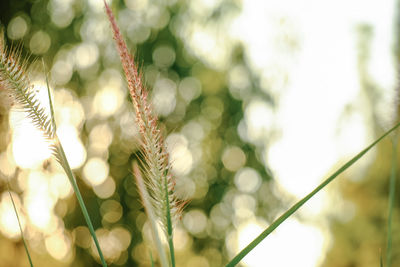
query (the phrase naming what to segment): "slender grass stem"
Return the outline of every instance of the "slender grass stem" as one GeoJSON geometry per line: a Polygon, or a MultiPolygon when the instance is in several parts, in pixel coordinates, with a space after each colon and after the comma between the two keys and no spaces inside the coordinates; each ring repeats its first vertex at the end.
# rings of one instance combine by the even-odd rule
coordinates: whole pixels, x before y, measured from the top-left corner
{"type": "MultiPolygon", "coordinates": [[[[17,220],[19,227],[21,235],[21,238],[23,242],[24,248],[26,253],[31,267],[33,267],[33,262],[30,255],[28,247],[26,241],[24,237],[24,233],[21,224],[17,209],[12,195],[10,190],[10,186],[9,183],[10,177],[9,177],[0,171],[0,176],[1,176],[5,179],[7,184],[7,188],[13,207],[14,211],[16,215],[17,220]]],[[[16,177],[18,176],[19,169],[17,168],[13,176],[16,177]]]]}
{"type": "Polygon", "coordinates": [[[85,205],[74,175],[70,167],[66,157],[65,153],[61,144],[57,136],[57,134],[55,137],[56,143],[55,145],[60,157],[59,159],[61,164],[64,169],[71,184],[80,206],[86,222],[93,239],[98,252],[103,267],[107,267],[107,265],[102,252],[98,241],[96,236],[95,231],[93,226],[89,215],[85,205]]]}
{"type": "Polygon", "coordinates": [[[396,178],[397,174],[397,142],[398,144],[397,138],[393,138],[392,145],[392,162],[390,178],[389,187],[389,199],[388,218],[387,241],[387,246],[386,263],[387,267],[391,267],[392,251],[392,223],[394,206],[395,198],[396,178]]]}
{"type": "Polygon", "coordinates": [[[265,230],[248,245],[235,256],[225,267],[231,267],[237,264],[253,249],[272,232],[310,199],[317,193],[332,181],[340,174],[350,167],[372,148],[388,135],[400,126],[400,123],[398,123],[390,129],[377,139],[371,144],[355,156],[341,167],[324,181],[311,192],[306,196],[295,204],[282,215],[277,219],[265,230]]]}
{"type": "Polygon", "coordinates": [[[149,257],[150,255],[151,267],[155,267],[154,262],[151,251],[150,251],[149,255],[150,253],[149,257]]]}
{"type": "MultiPolygon", "coordinates": [[[[10,177],[6,175],[0,171],[0,176],[3,177],[4,180],[6,180],[7,188],[7,190],[9,194],[17,220],[19,227],[21,235],[21,238],[23,242],[24,248],[26,253],[31,267],[33,267],[34,266],[29,251],[26,241],[24,237],[24,233],[22,228],[20,220],[13,196],[12,196],[9,183],[10,177]]],[[[19,169],[17,168],[13,176],[13,177],[17,177],[19,172],[19,169]]]]}
{"type": "Polygon", "coordinates": [[[25,251],[27,255],[28,259],[29,262],[31,267],[33,267],[34,266],[30,255],[28,247],[26,241],[24,237],[24,235],[20,220],[16,206],[14,200],[10,191],[8,180],[7,181],[7,185],[8,191],[13,207],[14,211],[16,215],[20,231],[21,235],[21,239],[22,239],[25,251]]]}
{"type": "MultiPolygon", "coordinates": [[[[51,123],[53,128],[53,131],[56,132],[56,128],[57,130],[54,114],[54,110],[52,102],[51,94],[50,89],[48,77],[47,72],[45,76],[47,91],[49,100],[50,114],[51,123]]],[[[43,59],[42,58],[42,62],[44,70],[46,70],[46,67],[43,59]]]]}
{"type": "MultiPolygon", "coordinates": [[[[50,121],[54,135],[54,143],[53,147],[54,153],[57,159],[63,168],[73,188],[75,194],[77,198],[86,222],[93,239],[99,255],[103,267],[107,267],[107,265],[102,252],[92,223],[86,207],[85,205],[74,175],[71,169],[63,148],[61,143],[57,135],[56,130],[56,124],[54,114],[54,110],[52,102],[50,89],[47,75],[45,75],[49,102],[50,110],[50,121]]],[[[44,60],[42,61],[44,68],[45,68],[44,60]]]]}
{"type": "Polygon", "coordinates": [[[175,267],[175,256],[174,252],[173,235],[173,231],[172,224],[170,206],[169,201],[168,182],[166,178],[165,181],[165,191],[166,201],[165,201],[167,206],[166,210],[167,214],[166,213],[167,219],[167,228],[168,234],[167,232],[169,248],[172,267],[175,267]]]}

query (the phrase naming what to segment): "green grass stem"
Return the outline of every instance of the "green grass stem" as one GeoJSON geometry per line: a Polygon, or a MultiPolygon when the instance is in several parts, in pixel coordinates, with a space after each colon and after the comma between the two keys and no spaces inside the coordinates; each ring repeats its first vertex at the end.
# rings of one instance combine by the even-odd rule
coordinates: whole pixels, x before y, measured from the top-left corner
{"type": "MultiPolygon", "coordinates": [[[[21,235],[21,238],[23,242],[24,248],[26,253],[31,267],[33,267],[33,262],[30,255],[28,247],[26,241],[24,237],[24,233],[21,224],[17,209],[13,198],[11,192],[9,183],[10,177],[9,177],[0,171],[0,176],[2,176],[6,181],[7,185],[7,189],[13,206],[14,211],[16,215],[17,220],[19,227],[21,235]]],[[[13,177],[17,177],[19,172],[19,169],[17,168],[13,176],[13,177]]]]}
{"type": "Polygon", "coordinates": [[[46,84],[49,101],[50,112],[50,116],[52,127],[53,127],[53,131],[56,132],[56,124],[54,114],[54,110],[51,95],[49,83],[48,76],[46,71],[46,67],[43,58],[42,60],[43,67],[44,69],[46,74],[45,75],[46,84]]]}
{"type": "Polygon", "coordinates": [[[10,191],[8,180],[7,181],[7,185],[8,191],[13,207],[14,211],[16,215],[20,231],[21,235],[21,238],[23,242],[24,248],[27,255],[30,266],[32,267],[34,266],[30,255],[28,247],[26,241],[24,237],[24,235],[20,220],[16,206],[14,200],[10,191]]]}
{"type": "MultiPolygon", "coordinates": [[[[52,102],[50,89],[47,75],[45,75],[50,109],[50,118],[52,126],[54,133],[54,143],[53,148],[54,154],[59,162],[63,168],[72,186],[85,219],[99,255],[99,257],[103,267],[107,267],[107,265],[102,252],[92,223],[86,207],[81,194],[75,178],[68,161],[61,143],[56,133],[56,124],[54,116],[54,110],[52,102]]],[[[42,61],[44,68],[46,67],[43,61],[42,61]]]]}
{"type": "Polygon", "coordinates": [[[150,254],[149,257],[150,255],[151,267],[155,267],[154,261],[152,255],[151,250],[149,254],[150,254]]]}
{"type": "Polygon", "coordinates": [[[248,245],[235,256],[225,267],[231,267],[236,265],[253,249],[272,232],[281,224],[293,214],[310,199],[317,193],[332,181],[340,174],[342,173],[351,166],[363,156],[371,149],[383,139],[392,132],[400,126],[400,122],[390,129],[377,139],[371,144],[351,159],[325,180],[311,192],[306,196],[295,204],[282,215],[277,219],[266,229],[248,245]]]}
{"type": "Polygon", "coordinates": [[[392,251],[392,226],[393,214],[395,199],[396,178],[397,174],[397,138],[393,138],[392,145],[392,162],[390,178],[389,187],[389,198],[388,219],[387,240],[387,244],[386,263],[387,267],[391,267],[392,251]]]}
{"type": "Polygon", "coordinates": [[[168,182],[166,178],[165,179],[165,185],[164,183],[165,191],[166,201],[167,210],[166,208],[167,214],[166,213],[167,219],[167,234],[171,261],[172,267],[175,267],[175,257],[173,239],[173,231],[171,215],[169,199],[168,184],[168,182]]]}
{"type": "Polygon", "coordinates": [[[98,241],[95,232],[94,228],[89,215],[78,186],[76,180],[67,160],[65,153],[61,144],[57,136],[58,135],[55,136],[56,142],[55,147],[60,157],[59,159],[62,166],[63,167],[72,186],[77,199],[80,206],[91,235],[93,239],[98,252],[103,267],[107,267],[107,265],[103,255],[98,241]]]}

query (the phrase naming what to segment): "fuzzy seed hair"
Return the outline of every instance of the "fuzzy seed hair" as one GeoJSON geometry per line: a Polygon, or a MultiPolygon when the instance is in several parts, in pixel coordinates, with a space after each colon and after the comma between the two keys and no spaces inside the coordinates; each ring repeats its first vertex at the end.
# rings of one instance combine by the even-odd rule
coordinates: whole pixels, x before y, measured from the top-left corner
{"type": "Polygon", "coordinates": [[[11,107],[15,103],[18,108],[25,112],[35,127],[42,133],[46,140],[50,142],[50,146],[56,159],[59,161],[59,152],[56,146],[55,147],[56,133],[55,128],[45,108],[43,108],[40,102],[37,98],[32,85],[28,77],[28,58],[22,59],[20,48],[13,48],[9,49],[5,44],[3,31],[0,31],[0,93],[2,98],[7,97],[6,99],[2,99],[2,101],[6,101],[11,107]]]}
{"type": "Polygon", "coordinates": [[[144,157],[144,162],[143,167],[146,180],[146,187],[149,192],[154,209],[157,216],[161,221],[166,232],[167,226],[167,207],[169,206],[172,218],[177,219],[180,215],[183,204],[178,199],[174,191],[175,181],[171,173],[171,168],[168,155],[163,137],[159,129],[157,118],[154,114],[148,98],[148,92],[144,86],[141,75],[138,71],[138,69],[133,57],[128,50],[125,42],[118,27],[114,16],[110,8],[104,0],[106,12],[110,22],[122,65],[126,78],[130,94],[136,114],[136,122],[139,127],[142,145],[142,153],[144,157]]]}

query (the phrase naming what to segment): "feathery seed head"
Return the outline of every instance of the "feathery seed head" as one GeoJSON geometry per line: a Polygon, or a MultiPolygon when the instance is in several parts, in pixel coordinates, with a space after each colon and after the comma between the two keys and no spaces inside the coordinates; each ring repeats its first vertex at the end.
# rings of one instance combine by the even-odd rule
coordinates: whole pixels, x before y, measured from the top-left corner
{"type": "Polygon", "coordinates": [[[21,57],[21,49],[17,48],[7,49],[3,37],[3,35],[0,31],[0,89],[1,93],[5,92],[6,96],[10,99],[10,106],[15,102],[21,109],[27,113],[27,117],[30,118],[33,123],[44,135],[48,140],[52,140],[55,135],[55,131],[45,109],[42,106],[40,102],[37,98],[29,79],[27,71],[28,65],[28,60],[21,57]]]}
{"type": "Polygon", "coordinates": [[[138,69],[133,57],[129,52],[125,42],[118,27],[114,16],[110,8],[104,0],[106,12],[108,16],[116,43],[122,65],[126,78],[131,97],[136,113],[136,121],[138,125],[141,136],[142,153],[144,157],[144,168],[146,179],[146,188],[150,196],[153,207],[157,216],[163,223],[165,232],[168,233],[168,218],[173,219],[179,217],[179,213],[183,206],[182,202],[178,200],[174,191],[175,180],[171,174],[170,169],[169,157],[166,151],[165,143],[158,126],[157,119],[148,100],[148,93],[143,84],[141,74],[138,73],[138,69]]]}
{"type": "Polygon", "coordinates": [[[27,59],[21,60],[21,48],[7,49],[2,38],[0,38],[0,86],[7,89],[15,100],[26,114],[31,121],[42,133],[47,140],[50,141],[50,147],[55,157],[64,169],[77,197],[79,204],[81,208],[97,249],[103,267],[108,267],[105,260],[98,241],[90,218],[73,174],[63,149],[56,134],[56,125],[54,119],[54,115],[48,82],[46,78],[49,99],[50,113],[48,114],[39,101],[28,78],[27,71],[27,59]]]}

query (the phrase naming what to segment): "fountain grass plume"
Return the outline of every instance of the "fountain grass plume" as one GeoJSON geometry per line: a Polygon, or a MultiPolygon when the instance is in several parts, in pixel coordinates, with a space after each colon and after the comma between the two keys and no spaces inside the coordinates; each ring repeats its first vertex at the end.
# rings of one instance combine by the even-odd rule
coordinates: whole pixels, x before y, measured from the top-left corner
{"type": "Polygon", "coordinates": [[[169,156],[166,150],[164,139],[159,128],[157,118],[154,114],[148,98],[148,92],[143,84],[143,80],[132,55],[128,51],[126,44],[117,25],[115,18],[110,8],[104,0],[105,9],[109,19],[127,82],[130,94],[136,114],[136,122],[139,127],[139,131],[141,136],[142,153],[144,157],[143,166],[146,188],[157,219],[161,221],[163,229],[169,242],[170,252],[172,266],[175,265],[172,237],[172,222],[179,217],[183,204],[177,197],[174,191],[175,181],[171,173],[171,167],[169,161],[169,156]]]}
{"type": "Polygon", "coordinates": [[[2,90],[6,90],[9,94],[9,100],[11,101],[15,100],[27,114],[27,115],[35,126],[40,130],[48,141],[53,140],[55,135],[55,130],[52,125],[44,108],[42,108],[32,89],[33,87],[30,83],[26,70],[28,66],[28,59],[22,59],[20,49],[16,48],[7,49],[4,42],[3,36],[3,32],[0,32],[0,82],[2,90]]]}
{"type": "Polygon", "coordinates": [[[40,131],[48,142],[53,154],[64,170],[72,186],[93,239],[98,252],[103,267],[107,266],[94,230],[90,217],[88,213],[74,175],[71,169],[63,148],[57,135],[49,86],[47,86],[50,109],[50,115],[38,99],[31,83],[28,77],[28,58],[23,59],[21,55],[21,48],[14,48],[8,49],[5,44],[2,31],[0,31],[0,86],[1,90],[6,90],[9,97],[9,101],[15,102],[19,108],[23,110],[36,128],[40,131]]]}

